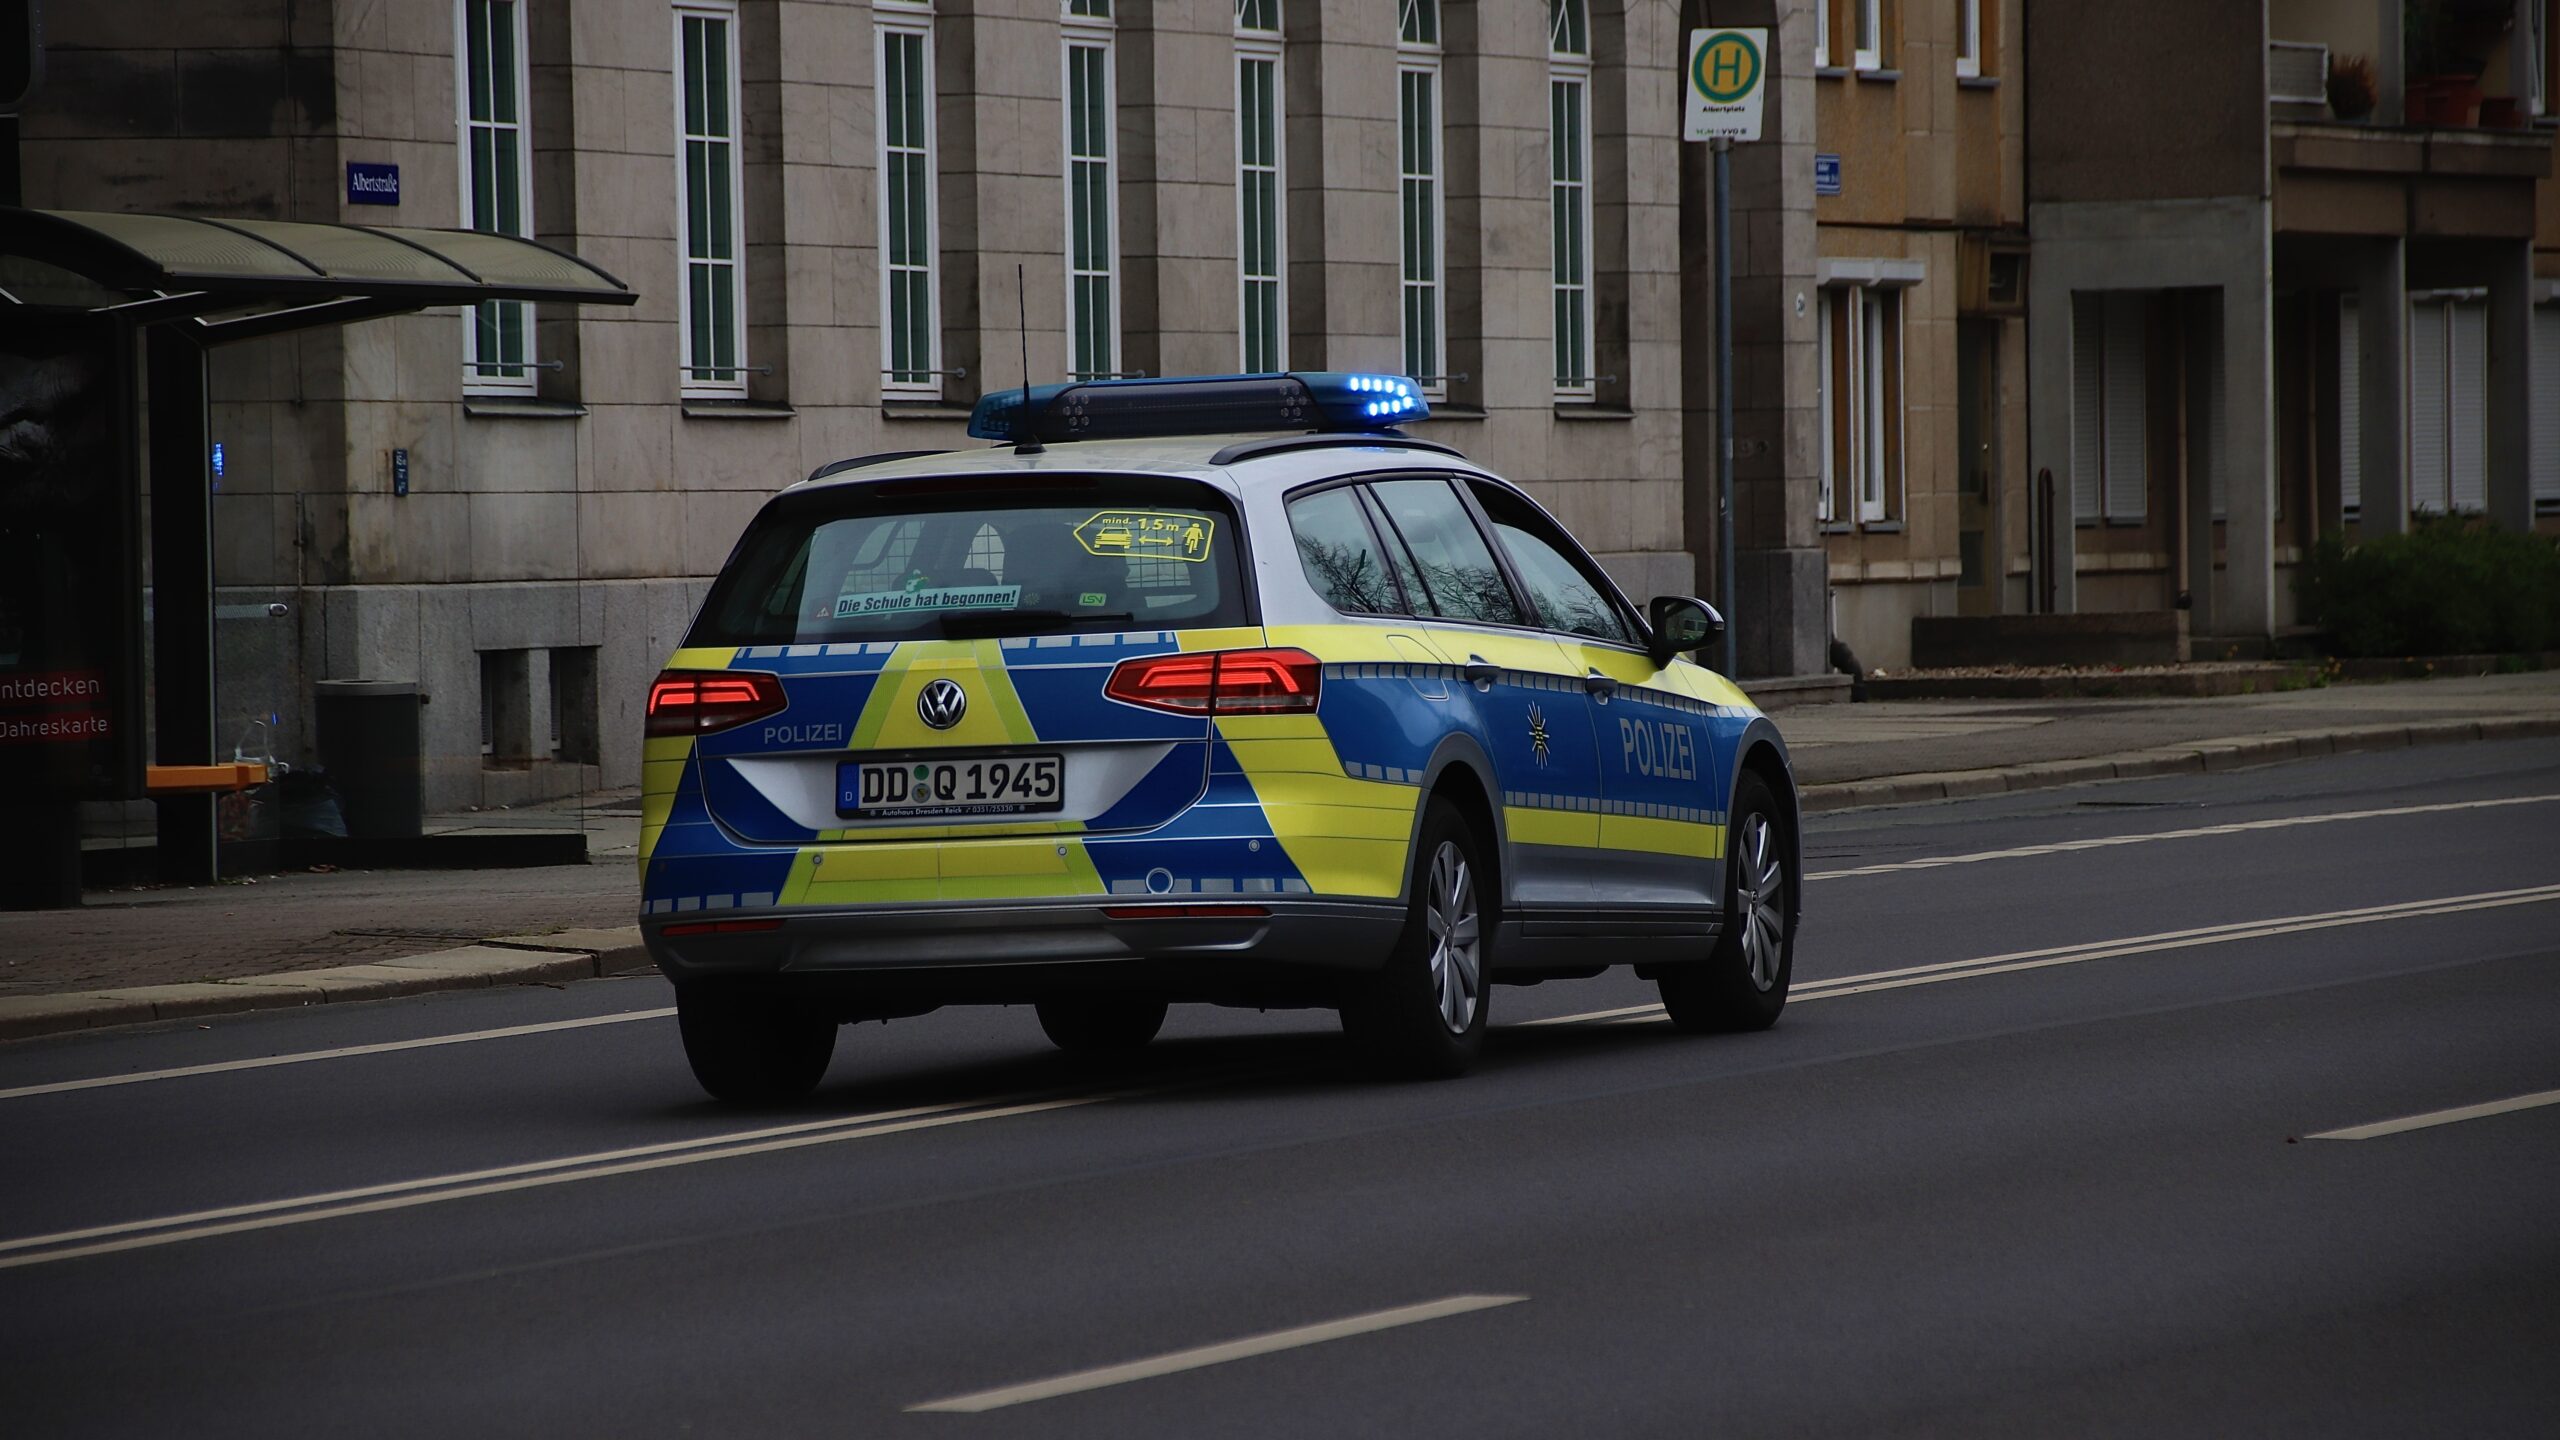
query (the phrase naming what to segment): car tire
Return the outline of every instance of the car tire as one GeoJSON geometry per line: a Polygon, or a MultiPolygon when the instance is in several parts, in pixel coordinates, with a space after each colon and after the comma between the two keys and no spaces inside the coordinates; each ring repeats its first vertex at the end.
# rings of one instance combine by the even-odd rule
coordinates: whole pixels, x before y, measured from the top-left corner
{"type": "Polygon", "coordinates": [[[1465,1072],[1482,1053],[1489,1009],[1489,955],[1496,917],[1484,844],[1454,805],[1436,797],[1427,802],[1409,886],[1411,904],[1406,925],[1384,967],[1362,983],[1342,1009],[1344,1028],[1366,1061],[1377,1071],[1404,1078],[1449,1078],[1465,1072]]]}
{"type": "Polygon", "coordinates": [[[1725,920],[1712,953],[1705,962],[1663,968],[1657,981],[1664,1006],[1676,1029],[1699,1033],[1756,1031],[1773,1025],[1784,1008],[1791,980],[1793,929],[1791,917],[1800,879],[1787,817],[1764,778],[1746,769],[1735,786],[1726,851],[1725,920]]]}
{"type": "Polygon", "coordinates": [[[738,987],[694,985],[680,988],[677,997],[679,1028],[687,1059],[702,1088],[722,1103],[741,1106],[774,1106],[802,1099],[818,1086],[832,1057],[838,1026],[832,1018],[793,1006],[778,996],[738,987]]]}
{"type": "Polygon", "coordinates": [[[1042,1030],[1059,1049],[1073,1053],[1107,1053],[1142,1049],[1158,1035],[1170,1009],[1166,1001],[1119,996],[1075,996],[1039,1001],[1035,1008],[1042,1030]]]}

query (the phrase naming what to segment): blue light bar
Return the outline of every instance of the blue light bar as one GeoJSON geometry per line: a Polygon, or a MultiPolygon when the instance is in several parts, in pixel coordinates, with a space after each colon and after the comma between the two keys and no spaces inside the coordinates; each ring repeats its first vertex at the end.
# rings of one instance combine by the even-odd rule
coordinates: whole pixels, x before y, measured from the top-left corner
{"type": "MultiPolygon", "coordinates": [[[[1405,376],[1347,372],[1291,372],[1280,374],[1099,380],[1033,387],[1028,391],[1028,435],[1044,442],[1120,439],[1265,431],[1377,432],[1430,417],[1418,383],[1405,376]]],[[[968,434],[984,440],[1017,441],[1025,435],[1026,392],[1015,388],[983,396],[973,411],[968,434]]]]}

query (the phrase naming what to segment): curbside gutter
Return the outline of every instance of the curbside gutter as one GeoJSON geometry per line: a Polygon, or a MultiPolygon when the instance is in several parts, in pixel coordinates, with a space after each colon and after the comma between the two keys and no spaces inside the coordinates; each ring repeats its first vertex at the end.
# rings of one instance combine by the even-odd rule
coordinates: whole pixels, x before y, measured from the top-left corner
{"type": "MultiPolygon", "coordinates": [[[[456,950],[231,980],[0,998],[0,1041],[118,1026],[516,984],[552,984],[619,973],[648,962],[637,926],[494,938],[456,950]]],[[[2472,741],[2560,736],[2560,716],[2513,717],[2309,730],[2211,740],[2116,754],[1964,771],[1931,772],[1803,787],[1801,809],[1815,813],[1943,801],[2125,779],[2222,771],[2323,755],[2472,741]]]]}
{"type": "Polygon", "coordinates": [[[647,961],[636,926],[613,929],[574,930],[551,935],[502,937],[451,950],[355,964],[227,980],[44,995],[0,997],[0,1041],[115,1026],[517,984],[553,984],[617,973],[647,961]]]}
{"type": "Polygon", "coordinates": [[[2110,755],[1974,770],[1924,773],[1802,787],[1799,804],[1806,814],[1971,798],[2103,781],[2192,773],[2209,773],[2326,755],[2470,741],[2560,736],[2560,716],[2513,717],[2306,730],[2202,741],[2110,755]]]}

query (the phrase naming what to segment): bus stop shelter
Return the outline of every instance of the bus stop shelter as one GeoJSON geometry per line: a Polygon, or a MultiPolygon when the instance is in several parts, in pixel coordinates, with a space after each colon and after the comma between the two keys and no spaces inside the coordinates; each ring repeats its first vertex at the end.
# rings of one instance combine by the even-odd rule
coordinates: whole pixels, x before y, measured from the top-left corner
{"type": "Polygon", "coordinates": [[[172,215],[0,209],[0,908],[50,908],[80,903],[80,801],[156,798],[158,873],[165,882],[215,878],[216,697],[208,356],[225,345],[431,308],[494,301],[631,306],[637,293],[593,264],[537,242],[484,232],[172,215]],[[149,684],[144,683],[144,555],[150,578],[149,684]],[[147,469],[149,533],[141,522],[147,469]]]}

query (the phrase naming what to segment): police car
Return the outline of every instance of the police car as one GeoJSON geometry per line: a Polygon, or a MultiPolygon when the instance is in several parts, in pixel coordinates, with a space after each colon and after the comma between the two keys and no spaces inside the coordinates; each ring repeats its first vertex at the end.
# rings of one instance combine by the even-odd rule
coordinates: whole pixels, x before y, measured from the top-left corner
{"type": "Polygon", "coordinates": [[[647,702],[641,922],[648,950],[675,985],[683,1044],[698,1080],[718,1099],[765,1104],[805,1094],[822,1078],[840,1025],[967,1003],[1031,1004],[1050,1039],[1071,1051],[1145,1045],[1175,1002],[1330,1008],[1381,1067],[1415,1076],[1459,1073],[1482,1048],[1492,984],[1593,976],[1620,964],[1654,980],[1674,1023],[1691,1031],[1765,1028],[1787,998],[1801,878],[1795,789],[1780,734],[1733,683],[1680,656],[1720,640],[1723,621],[1700,600],[1667,595],[1638,611],[1569,535],[1525,493],[1457,452],[1394,428],[1429,414],[1414,382],[1394,375],[1298,374],[1074,383],[988,396],[969,430],[992,448],[843,460],[780,493],[753,519],[647,702]]]}

